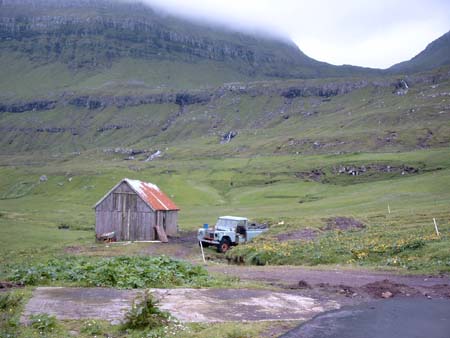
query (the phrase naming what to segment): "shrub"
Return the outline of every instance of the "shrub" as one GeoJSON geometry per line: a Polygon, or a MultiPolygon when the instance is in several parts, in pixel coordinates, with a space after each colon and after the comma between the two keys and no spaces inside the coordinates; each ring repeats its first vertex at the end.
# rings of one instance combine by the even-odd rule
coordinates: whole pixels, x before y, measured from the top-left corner
{"type": "Polygon", "coordinates": [[[20,304],[23,298],[24,297],[20,294],[15,293],[11,293],[7,292],[9,293],[0,293],[0,311],[4,311],[11,312],[10,310],[13,310],[17,308],[20,304]]]}
{"type": "Polygon", "coordinates": [[[134,301],[132,307],[125,317],[125,322],[123,325],[123,329],[156,329],[161,327],[166,326],[170,323],[170,317],[169,313],[162,311],[158,308],[158,302],[152,295],[147,289],[138,301],[134,301]]]}
{"type": "Polygon", "coordinates": [[[101,324],[98,321],[94,320],[86,320],[83,324],[80,330],[81,333],[88,335],[99,335],[103,333],[103,328],[101,324]]]}
{"type": "Polygon", "coordinates": [[[86,286],[98,286],[124,288],[141,288],[177,286],[181,285],[200,286],[206,285],[209,279],[207,271],[203,268],[189,263],[175,260],[165,256],[154,257],[142,256],[134,257],[117,257],[101,259],[91,259],[83,257],[73,257],[55,258],[32,267],[26,265],[13,269],[9,279],[29,285],[47,284],[53,282],[68,282],[86,286]]]}
{"type": "Polygon", "coordinates": [[[38,314],[36,315],[31,315],[30,318],[30,326],[35,329],[39,331],[41,333],[49,333],[54,331],[57,327],[57,321],[55,317],[47,314],[38,314]]]}
{"type": "Polygon", "coordinates": [[[19,324],[20,307],[22,303],[23,299],[23,295],[21,294],[10,292],[5,293],[0,293],[0,338],[1,337],[15,337],[15,330],[18,328],[19,324]],[[4,336],[1,334],[4,333],[4,336]]]}

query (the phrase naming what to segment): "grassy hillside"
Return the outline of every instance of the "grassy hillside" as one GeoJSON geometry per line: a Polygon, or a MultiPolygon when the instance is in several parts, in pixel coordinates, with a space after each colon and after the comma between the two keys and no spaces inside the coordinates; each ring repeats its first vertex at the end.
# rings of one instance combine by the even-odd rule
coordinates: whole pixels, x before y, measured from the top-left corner
{"type": "MultiPolygon", "coordinates": [[[[86,12],[77,3],[56,5],[54,1],[41,2],[23,12],[25,17],[18,17],[16,4],[6,1],[7,13],[21,29],[20,37],[3,21],[0,62],[9,66],[0,68],[0,234],[8,244],[2,247],[2,264],[63,252],[66,246],[91,245],[93,238],[93,204],[121,178],[130,177],[158,183],[181,207],[180,225],[183,230],[193,230],[205,222],[212,223],[221,214],[236,214],[269,221],[275,225],[267,235],[273,239],[281,233],[308,228],[318,229],[325,239],[330,235],[322,230],[329,218],[340,216],[357,218],[367,225],[366,231],[348,235],[343,241],[361,246],[364,253],[374,236],[383,237],[388,246],[389,236],[377,236],[382,231],[406,241],[408,234],[432,238],[431,219],[436,216],[444,234],[442,238],[427,240],[415,251],[407,251],[402,259],[414,258],[416,262],[396,266],[419,271],[448,271],[448,257],[442,248],[448,244],[449,204],[450,87],[449,68],[406,76],[353,77],[301,80],[267,80],[269,72],[282,65],[286,71],[290,62],[313,71],[322,69],[288,44],[214,30],[206,31],[173,18],[164,20],[147,8],[142,18],[134,5],[122,7],[114,3],[100,10],[97,2],[86,12]],[[72,23],[61,27],[52,19],[53,15],[64,13],[82,21],[100,13],[107,26],[84,26],[87,35],[80,34],[72,23]],[[161,55],[140,54],[126,55],[123,50],[144,47],[143,41],[161,33],[161,55]],[[82,40],[98,41],[98,49],[71,47],[65,51],[53,48],[62,41],[82,40]],[[244,56],[240,44],[249,44],[258,57],[267,56],[257,72],[244,56]],[[30,17],[40,18],[43,8],[50,9],[44,30],[34,27],[30,17]],[[130,15],[133,19],[129,23],[137,33],[136,40],[130,40],[124,19],[130,15]],[[101,47],[107,42],[115,52],[109,60],[101,47]],[[209,43],[215,44],[210,56],[199,54],[209,43]],[[218,50],[230,47],[229,54],[217,57],[218,50]],[[105,41],[95,39],[109,31],[105,41]],[[160,157],[144,161],[157,151],[160,157]],[[46,175],[49,181],[39,182],[40,175],[46,175]],[[48,46],[41,40],[49,34],[48,46]],[[167,29],[176,35],[164,36],[167,29]],[[60,225],[68,226],[69,230],[59,230],[60,225]],[[392,214],[386,214],[388,204],[392,214]]],[[[312,260],[318,249],[314,246],[308,253],[296,251],[302,242],[294,243],[297,261],[267,259],[268,263],[313,264],[346,263],[354,258],[349,253],[359,248],[336,246],[340,251],[323,251],[337,260],[312,260]]],[[[387,267],[385,256],[354,263],[378,267],[387,267]]],[[[240,248],[242,257],[265,255],[250,246],[240,248]]]]}
{"type": "Polygon", "coordinates": [[[100,67],[96,70],[86,69],[75,71],[68,69],[66,65],[60,62],[44,63],[35,63],[18,53],[0,53],[0,62],[9,67],[0,67],[0,100],[20,100],[54,96],[69,92],[106,91],[117,93],[134,91],[163,90],[173,89],[178,90],[184,90],[194,88],[209,88],[218,86],[226,82],[245,81],[259,78],[249,76],[233,70],[222,64],[214,61],[192,62],[173,62],[161,60],[149,61],[130,58],[126,58],[113,62],[110,67],[100,67]]]}
{"type": "Polygon", "coordinates": [[[10,65],[0,79],[0,88],[6,93],[19,98],[26,94],[45,95],[79,88],[95,88],[117,84],[124,86],[142,85],[152,88],[184,88],[213,86],[230,81],[244,81],[252,79],[303,78],[375,74],[374,70],[348,66],[336,67],[310,58],[301,52],[296,45],[287,39],[261,35],[254,36],[211,26],[197,24],[160,13],[142,4],[100,0],[80,1],[21,0],[17,1],[4,1],[0,3],[0,48],[2,61],[10,65]]]}
{"type": "MultiPolygon", "coordinates": [[[[400,77],[377,78],[369,81],[365,79],[266,81],[233,84],[201,90],[187,90],[149,89],[142,85],[122,88],[113,83],[108,87],[97,87],[106,79],[100,75],[83,78],[76,87],[68,87],[66,94],[17,100],[6,99],[0,115],[0,137],[1,153],[12,154],[19,152],[51,152],[55,155],[94,149],[107,152],[114,148],[122,148],[118,157],[125,158],[127,149],[142,153],[135,158],[144,159],[159,149],[168,158],[176,158],[272,155],[289,154],[293,155],[364,151],[386,152],[445,147],[450,143],[448,122],[450,111],[448,69],[404,78],[410,83],[407,92],[397,88],[400,77]],[[33,108],[38,100],[53,103],[46,108],[33,108]],[[220,140],[231,131],[235,137],[225,144],[220,140]],[[24,111],[14,111],[22,107],[24,111]]],[[[30,72],[30,90],[39,77],[30,72]]],[[[126,65],[122,64],[117,71],[126,72],[126,65]]],[[[64,81],[65,75],[61,71],[60,76],[64,81]]]]}
{"type": "MultiPolygon", "coordinates": [[[[203,223],[213,224],[217,216],[227,214],[242,215],[275,223],[285,221],[283,228],[273,227],[274,234],[310,227],[316,228],[323,227],[328,217],[347,216],[361,220],[373,230],[381,227],[384,231],[401,236],[421,232],[432,235],[434,231],[432,218],[436,217],[443,233],[448,234],[450,218],[450,166],[448,150],[426,150],[405,153],[330,155],[309,156],[305,157],[275,156],[268,157],[191,160],[163,160],[150,163],[114,161],[94,152],[79,157],[67,156],[57,159],[23,156],[1,158],[0,203],[0,233],[7,245],[2,246],[2,265],[34,253],[56,253],[67,245],[90,245],[93,240],[94,215],[92,207],[115,183],[125,176],[150,181],[158,184],[171,196],[182,209],[179,222],[182,230],[193,230],[203,223]],[[404,165],[421,169],[418,173],[386,172],[369,172],[356,176],[334,173],[333,167],[369,165],[389,165],[392,169],[404,165]],[[322,180],[316,180],[300,175],[319,168],[327,174],[322,180]],[[39,177],[44,174],[48,176],[48,182],[39,182],[39,177]],[[58,225],[67,224],[70,230],[59,230],[58,225]],[[388,215],[388,205],[392,211],[388,215]]],[[[442,262],[430,269],[446,271],[448,258],[442,256],[442,262]]]]}
{"type": "Polygon", "coordinates": [[[399,63],[389,68],[389,70],[395,72],[412,73],[422,71],[430,70],[439,67],[444,66],[448,66],[450,63],[450,31],[445,34],[439,38],[432,42],[420,53],[414,57],[410,60],[399,63]]]}

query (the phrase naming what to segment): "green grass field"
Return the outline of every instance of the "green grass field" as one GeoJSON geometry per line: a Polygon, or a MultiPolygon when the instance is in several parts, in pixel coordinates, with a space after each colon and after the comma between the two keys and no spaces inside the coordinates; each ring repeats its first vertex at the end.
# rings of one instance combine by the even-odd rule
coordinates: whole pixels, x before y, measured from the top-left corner
{"type": "MultiPolygon", "coordinates": [[[[434,233],[433,217],[435,217],[444,235],[441,240],[428,243],[418,252],[410,252],[415,256],[425,253],[423,259],[432,259],[433,251],[441,262],[436,266],[418,266],[417,271],[439,272],[449,270],[447,252],[450,211],[450,150],[444,149],[418,151],[403,153],[296,156],[283,156],[240,158],[230,158],[223,160],[205,159],[196,161],[180,160],[161,160],[148,163],[137,161],[115,161],[109,157],[101,158],[95,151],[86,156],[69,155],[65,158],[51,159],[23,156],[1,158],[0,178],[0,235],[4,242],[1,248],[2,265],[31,258],[38,260],[43,256],[63,253],[63,248],[70,245],[92,245],[94,241],[94,212],[91,206],[124,176],[157,183],[181,208],[179,223],[182,230],[194,230],[204,223],[213,224],[218,216],[228,214],[245,216],[274,224],[268,235],[275,235],[308,227],[322,228],[328,218],[338,216],[354,217],[369,226],[362,232],[352,232],[350,240],[364,241],[365,237],[379,236],[385,238],[418,234],[430,235],[434,233]],[[350,164],[354,166],[380,164],[394,166],[405,165],[420,168],[419,173],[409,174],[377,172],[354,176],[332,173],[336,166],[350,164]],[[309,171],[320,168],[327,174],[322,182],[299,178],[296,173],[309,171]],[[49,181],[39,183],[39,176],[46,174],[49,181]],[[69,225],[69,230],[57,229],[62,224],[69,225]],[[286,224],[281,228],[275,224],[282,221],[286,224]],[[388,204],[391,211],[388,215],[388,204]]],[[[348,264],[348,254],[343,255],[333,263],[348,264]]],[[[373,267],[384,267],[382,261],[364,262],[373,267]]],[[[304,264],[300,259],[294,264],[304,264]]],[[[305,264],[312,264],[306,259],[305,264]]]]}

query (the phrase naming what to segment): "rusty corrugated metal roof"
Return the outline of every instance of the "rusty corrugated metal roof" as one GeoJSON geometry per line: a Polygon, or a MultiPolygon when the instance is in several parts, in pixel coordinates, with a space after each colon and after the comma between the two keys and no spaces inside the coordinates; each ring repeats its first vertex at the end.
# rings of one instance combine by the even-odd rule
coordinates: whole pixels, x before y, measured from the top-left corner
{"type": "Polygon", "coordinates": [[[127,182],[134,191],[154,210],[157,211],[180,210],[172,200],[165,194],[155,185],[151,183],[145,182],[138,180],[132,180],[127,178],[122,181],[127,182]]]}

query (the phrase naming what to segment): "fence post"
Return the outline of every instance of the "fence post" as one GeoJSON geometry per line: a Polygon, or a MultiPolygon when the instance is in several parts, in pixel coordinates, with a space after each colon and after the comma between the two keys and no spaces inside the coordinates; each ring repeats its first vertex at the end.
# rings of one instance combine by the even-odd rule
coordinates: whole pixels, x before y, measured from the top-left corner
{"type": "Polygon", "coordinates": [[[434,225],[435,227],[436,234],[439,238],[440,234],[438,228],[437,223],[435,218],[433,218],[434,225]]]}

